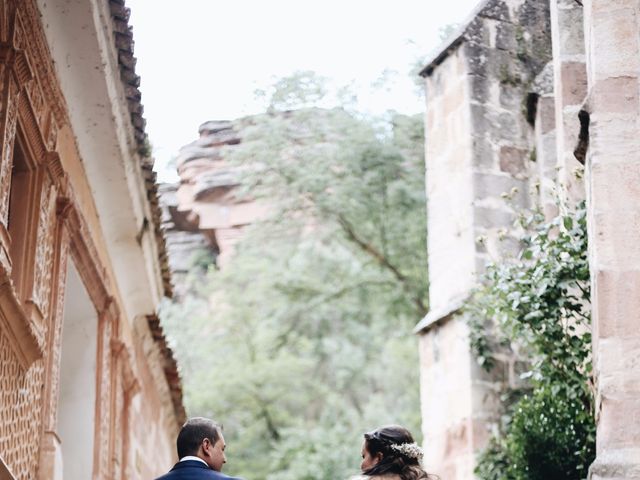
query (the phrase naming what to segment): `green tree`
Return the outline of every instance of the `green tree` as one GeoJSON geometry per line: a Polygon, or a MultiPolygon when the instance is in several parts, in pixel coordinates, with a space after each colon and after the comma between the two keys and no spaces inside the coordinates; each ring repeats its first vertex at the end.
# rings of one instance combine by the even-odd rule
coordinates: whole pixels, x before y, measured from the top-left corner
{"type": "MultiPolygon", "coordinates": [[[[210,269],[207,280],[197,282],[187,303],[166,305],[161,314],[182,366],[188,412],[221,418],[226,425],[231,473],[255,479],[341,479],[357,472],[362,432],[382,423],[402,423],[418,434],[419,424],[417,341],[410,330],[426,311],[426,230],[422,118],[389,114],[385,119],[372,119],[340,109],[306,108],[292,111],[275,111],[238,122],[243,142],[228,151],[228,158],[243,174],[239,196],[246,195],[270,205],[268,218],[248,228],[229,265],[222,270],[210,269]]],[[[304,89],[316,93],[307,77],[304,89]]],[[[292,83],[282,81],[288,92],[292,83]]],[[[297,98],[289,94],[275,98],[297,98]]]]}

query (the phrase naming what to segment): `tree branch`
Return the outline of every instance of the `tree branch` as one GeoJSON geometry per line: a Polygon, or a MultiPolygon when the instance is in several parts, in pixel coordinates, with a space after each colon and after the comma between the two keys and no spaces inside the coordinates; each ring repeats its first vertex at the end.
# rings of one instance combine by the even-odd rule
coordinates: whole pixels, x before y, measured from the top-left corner
{"type": "Polygon", "coordinates": [[[390,262],[388,258],[383,254],[373,245],[360,237],[356,232],[352,225],[341,213],[337,213],[338,222],[343,230],[346,234],[348,239],[357,245],[362,250],[370,256],[380,265],[390,271],[395,278],[401,283],[404,289],[410,296],[420,315],[422,316],[426,314],[427,308],[420,295],[416,293],[408,278],[394,265],[390,262]]]}

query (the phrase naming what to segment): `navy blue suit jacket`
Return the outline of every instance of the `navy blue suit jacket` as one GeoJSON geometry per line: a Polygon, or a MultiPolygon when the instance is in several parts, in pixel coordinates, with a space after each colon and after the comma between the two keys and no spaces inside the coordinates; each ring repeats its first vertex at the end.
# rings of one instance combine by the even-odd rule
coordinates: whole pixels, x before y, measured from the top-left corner
{"type": "Polygon", "coordinates": [[[155,480],[242,480],[237,478],[228,476],[210,469],[208,466],[203,463],[196,460],[184,460],[186,461],[179,462],[172,468],[170,472],[155,480]]]}

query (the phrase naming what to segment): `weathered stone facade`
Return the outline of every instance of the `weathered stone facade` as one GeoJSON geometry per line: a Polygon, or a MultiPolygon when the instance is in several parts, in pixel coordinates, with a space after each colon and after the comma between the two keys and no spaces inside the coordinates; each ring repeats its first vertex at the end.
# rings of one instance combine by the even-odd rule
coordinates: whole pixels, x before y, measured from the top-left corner
{"type": "Polygon", "coordinates": [[[555,149],[552,91],[549,86],[551,52],[549,6],[545,1],[508,1],[494,0],[483,3],[472,18],[422,72],[426,82],[426,170],[429,243],[430,312],[415,329],[420,335],[422,411],[426,449],[425,465],[441,477],[455,479],[472,478],[476,454],[485,444],[491,432],[489,428],[499,414],[499,394],[502,383],[512,381],[515,359],[505,357],[493,377],[478,367],[469,349],[467,325],[456,313],[465,301],[488,261],[515,253],[518,246],[512,231],[516,210],[531,204],[530,193],[541,177],[553,182],[555,156],[546,156],[538,163],[533,162],[538,147],[544,154],[555,149]],[[538,135],[532,125],[538,120],[538,135]]]}
{"type": "Polygon", "coordinates": [[[154,313],[161,297],[172,293],[159,222],[152,163],[145,153],[145,136],[127,11],[122,0],[70,3],[65,1],[1,0],[0,9],[0,275],[0,479],[148,479],[166,471],[175,457],[173,443],[184,414],[177,368],[154,313]]]}
{"type": "Polygon", "coordinates": [[[514,381],[514,360],[507,357],[493,378],[479,370],[470,354],[467,327],[457,314],[488,259],[496,260],[515,251],[516,243],[510,240],[514,210],[536,201],[550,216],[556,212],[555,198],[571,204],[587,197],[592,287],[594,365],[597,382],[597,458],[591,468],[592,478],[640,478],[640,368],[640,316],[637,281],[640,243],[638,171],[640,106],[638,89],[640,72],[640,3],[636,0],[529,0],[489,0],[482,3],[470,19],[422,71],[426,84],[426,146],[431,312],[415,328],[420,335],[422,408],[427,467],[444,478],[472,479],[475,454],[484,446],[499,405],[495,396],[501,384],[514,381]]]}
{"type": "Polygon", "coordinates": [[[588,91],[585,108],[590,117],[586,180],[592,287],[594,353],[594,369],[596,373],[597,457],[591,468],[591,477],[598,479],[640,478],[640,302],[640,115],[640,3],[636,0],[587,0],[584,4],[585,49],[588,91]]]}

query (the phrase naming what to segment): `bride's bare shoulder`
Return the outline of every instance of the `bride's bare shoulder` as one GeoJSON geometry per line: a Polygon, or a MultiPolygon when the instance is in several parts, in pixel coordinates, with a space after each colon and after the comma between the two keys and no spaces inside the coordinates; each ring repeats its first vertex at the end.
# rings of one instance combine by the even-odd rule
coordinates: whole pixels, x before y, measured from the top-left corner
{"type": "Polygon", "coordinates": [[[376,475],[372,476],[360,475],[351,477],[349,480],[400,480],[400,476],[398,475],[392,474],[390,475],[376,475]]]}

